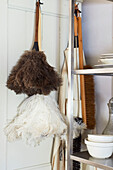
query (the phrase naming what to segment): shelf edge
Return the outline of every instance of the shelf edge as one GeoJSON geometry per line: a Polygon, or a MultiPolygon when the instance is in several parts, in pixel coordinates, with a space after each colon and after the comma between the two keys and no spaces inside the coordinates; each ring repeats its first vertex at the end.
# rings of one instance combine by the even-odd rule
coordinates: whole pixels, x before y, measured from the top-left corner
{"type": "Polygon", "coordinates": [[[106,170],[113,170],[113,167],[108,166],[100,164],[101,163],[96,163],[90,160],[89,160],[82,158],[72,155],[70,155],[70,159],[73,160],[86,164],[99,168],[101,168],[105,169],[106,167],[106,170]]]}
{"type": "Polygon", "coordinates": [[[86,69],[76,70],[72,70],[72,74],[77,75],[107,75],[105,76],[109,75],[113,75],[113,68],[109,68],[105,69],[106,68],[102,68],[98,69],[86,69]]]}

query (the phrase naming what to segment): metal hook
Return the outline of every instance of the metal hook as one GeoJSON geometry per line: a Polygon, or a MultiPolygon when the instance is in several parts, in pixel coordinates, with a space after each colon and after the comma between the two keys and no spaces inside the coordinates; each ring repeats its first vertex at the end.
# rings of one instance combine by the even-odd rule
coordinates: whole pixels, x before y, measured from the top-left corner
{"type": "Polygon", "coordinates": [[[41,5],[43,5],[42,1],[41,3],[40,0],[39,1],[40,6],[41,5]]]}
{"type": "Polygon", "coordinates": [[[81,12],[78,7],[79,3],[77,4],[75,4],[75,11],[74,12],[76,17],[78,17],[78,13],[80,15],[81,12]]]}
{"type": "Polygon", "coordinates": [[[38,1],[40,5],[43,5],[42,1],[41,3],[40,0],[36,0],[36,4],[38,1]]]}

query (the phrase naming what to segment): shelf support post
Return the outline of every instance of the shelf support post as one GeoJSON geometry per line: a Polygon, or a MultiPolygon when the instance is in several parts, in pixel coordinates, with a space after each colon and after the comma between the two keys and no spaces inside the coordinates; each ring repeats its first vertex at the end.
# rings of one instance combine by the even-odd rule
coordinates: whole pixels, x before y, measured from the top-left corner
{"type": "Polygon", "coordinates": [[[68,101],[67,114],[69,123],[68,127],[67,142],[67,170],[73,170],[73,165],[71,159],[70,161],[70,156],[73,152],[73,77],[72,70],[74,70],[74,14],[75,0],[69,0],[69,47],[68,64],[68,101]]]}

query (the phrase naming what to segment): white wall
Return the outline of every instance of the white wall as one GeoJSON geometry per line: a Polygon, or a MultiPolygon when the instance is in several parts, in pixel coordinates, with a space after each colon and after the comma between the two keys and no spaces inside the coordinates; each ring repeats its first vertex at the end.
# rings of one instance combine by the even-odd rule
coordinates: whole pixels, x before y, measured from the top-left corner
{"type": "MultiPolygon", "coordinates": [[[[113,19],[113,7],[112,3],[110,3],[104,0],[85,0],[83,4],[83,42],[84,50],[87,62],[87,64],[94,65],[94,64],[98,64],[98,61],[100,54],[104,53],[113,52],[113,27],[112,23],[113,19]]],[[[107,104],[112,95],[112,78],[110,77],[95,76],[95,83],[96,103],[96,117],[97,133],[101,133],[106,125],[108,118],[108,111],[107,104]]]]}

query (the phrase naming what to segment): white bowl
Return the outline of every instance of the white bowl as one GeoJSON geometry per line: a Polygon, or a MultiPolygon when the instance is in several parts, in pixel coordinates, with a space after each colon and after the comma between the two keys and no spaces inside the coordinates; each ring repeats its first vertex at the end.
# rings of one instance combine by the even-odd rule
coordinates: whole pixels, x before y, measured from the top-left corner
{"type": "Polygon", "coordinates": [[[113,143],[99,143],[91,142],[86,139],[85,138],[85,143],[87,146],[88,151],[91,156],[95,158],[101,159],[108,158],[112,155],[113,151],[113,143]]]}
{"type": "Polygon", "coordinates": [[[106,64],[113,64],[113,58],[101,58],[100,57],[99,62],[106,64]]]}
{"type": "Polygon", "coordinates": [[[113,141],[113,135],[99,135],[95,134],[97,135],[92,134],[88,134],[88,141],[96,142],[107,143],[112,143],[113,141]]]}

